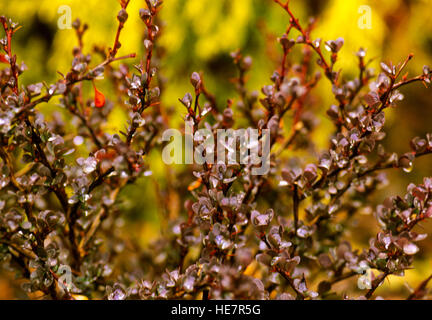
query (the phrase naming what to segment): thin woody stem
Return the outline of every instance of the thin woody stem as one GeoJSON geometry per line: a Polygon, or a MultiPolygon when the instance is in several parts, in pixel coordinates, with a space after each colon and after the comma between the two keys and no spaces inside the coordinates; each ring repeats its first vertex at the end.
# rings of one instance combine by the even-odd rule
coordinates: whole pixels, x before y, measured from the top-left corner
{"type": "Polygon", "coordinates": [[[279,5],[287,12],[290,17],[290,24],[301,33],[304,39],[306,45],[310,46],[318,55],[321,61],[322,66],[325,71],[326,76],[330,79],[333,84],[335,80],[331,77],[331,73],[332,69],[324,57],[320,47],[316,47],[310,39],[309,33],[303,28],[289,7],[289,0],[285,4],[278,0],[272,0],[279,5]]]}
{"type": "Polygon", "coordinates": [[[378,277],[372,281],[372,286],[365,295],[366,299],[370,299],[376,290],[387,277],[387,276],[391,274],[389,272],[385,272],[381,274],[378,277]]]}

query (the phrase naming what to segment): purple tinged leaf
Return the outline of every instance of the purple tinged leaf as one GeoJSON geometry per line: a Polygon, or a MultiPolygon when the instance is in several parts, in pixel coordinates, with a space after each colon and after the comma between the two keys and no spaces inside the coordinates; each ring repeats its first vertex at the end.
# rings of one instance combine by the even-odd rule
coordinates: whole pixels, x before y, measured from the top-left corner
{"type": "Polygon", "coordinates": [[[371,107],[375,107],[381,103],[379,95],[375,92],[373,91],[371,92],[370,92],[364,96],[365,102],[371,107]]]}

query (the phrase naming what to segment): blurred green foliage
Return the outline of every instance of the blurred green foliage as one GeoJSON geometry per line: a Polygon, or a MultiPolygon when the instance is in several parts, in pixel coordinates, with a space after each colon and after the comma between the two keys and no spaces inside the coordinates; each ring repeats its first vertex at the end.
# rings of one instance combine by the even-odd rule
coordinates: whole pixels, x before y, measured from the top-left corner
{"type": "MultiPolygon", "coordinates": [[[[219,108],[223,108],[228,98],[236,98],[233,85],[228,80],[236,75],[229,53],[239,48],[245,54],[252,56],[254,61],[247,86],[251,89],[258,89],[269,82],[269,78],[281,59],[281,51],[275,39],[286,30],[288,15],[270,0],[165,0],[160,16],[161,36],[157,44],[164,53],[160,71],[168,81],[164,87],[163,102],[165,106],[174,108],[177,115],[171,120],[173,124],[179,124],[184,111],[177,100],[190,90],[189,77],[192,71],[202,71],[208,88],[217,98],[219,108]]],[[[378,71],[378,64],[381,59],[398,63],[412,51],[416,57],[409,66],[411,73],[419,73],[424,64],[431,64],[432,50],[432,0],[291,0],[293,9],[303,22],[313,15],[318,18],[313,35],[327,40],[344,37],[345,44],[337,64],[346,78],[353,77],[357,74],[355,52],[361,47],[367,48],[369,57],[374,57],[373,65],[378,71]],[[371,29],[359,29],[358,22],[362,15],[358,8],[365,5],[371,6],[371,29]]],[[[116,28],[116,15],[119,8],[118,0],[37,0],[0,0],[0,14],[6,15],[24,26],[16,35],[14,49],[18,56],[18,61],[25,61],[29,69],[21,78],[24,84],[36,83],[42,80],[53,81],[58,77],[57,71],[65,73],[70,69],[73,47],[78,44],[73,29],[60,30],[56,24],[60,16],[57,9],[64,4],[71,7],[73,20],[79,18],[90,26],[84,37],[84,52],[92,53],[94,46],[113,42],[116,28]]],[[[388,135],[386,142],[388,149],[398,152],[406,152],[411,137],[425,134],[432,118],[432,101],[422,86],[412,86],[404,90],[406,98],[398,109],[387,112],[388,135]]],[[[155,183],[163,186],[166,177],[158,154],[150,155],[150,167],[153,172],[153,177],[139,182],[139,188],[125,192],[122,198],[124,208],[130,220],[152,220],[154,224],[134,224],[132,232],[143,234],[141,241],[144,245],[157,232],[159,208],[155,183]]],[[[122,46],[118,55],[136,52],[139,60],[144,51],[142,42],[144,27],[138,16],[138,9],[144,6],[144,1],[132,0],[128,8],[129,18],[121,37],[122,46]]],[[[422,176],[432,176],[431,161],[427,158],[416,161],[416,170],[409,174],[398,171],[389,175],[391,183],[385,192],[372,201],[379,200],[388,195],[403,192],[408,182],[420,183],[422,176]]],[[[333,129],[324,112],[333,101],[333,96],[328,95],[329,84],[323,80],[316,90],[322,109],[314,110],[320,114],[321,124],[314,137],[318,146],[325,147],[333,129]]],[[[430,265],[430,260],[420,260],[415,271],[407,279],[416,283],[425,277],[430,265]]],[[[110,122],[112,131],[122,129],[126,119],[122,111],[116,110],[110,122]]],[[[369,234],[368,228],[376,223],[373,218],[363,219],[359,217],[358,222],[359,233],[364,232],[366,239],[369,234]]],[[[110,84],[100,80],[97,86],[104,91],[107,98],[115,102],[116,98],[110,84]]],[[[58,108],[55,101],[43,107],[48,116],[58,108]]],[[[432,244],[430,240],[423,245],[431,250],[432,244]]],[[[399,284],[393,276],[389,283],[399,284]]],[[[294,64],[299,55],[298,51],[293,57],[294,64]]],[[[90,95],[90,83],[85,88],[90,95]]],[[[385,290],[386,284],[378,290],[385,290]]]]}

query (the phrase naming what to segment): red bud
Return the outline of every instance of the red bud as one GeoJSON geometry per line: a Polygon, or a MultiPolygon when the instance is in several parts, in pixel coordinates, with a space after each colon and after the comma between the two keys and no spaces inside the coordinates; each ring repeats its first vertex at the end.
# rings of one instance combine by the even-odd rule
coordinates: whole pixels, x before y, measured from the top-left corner
{"type": "Polygon", "coordinates": [[[0,54],[0,62],[7,64],[9,64],[9,62],[6,58],[4,54],[0,54]]]}
{"type": "Polygon", "coordinates": [[[95,94],[94,102],[96,107],[99,108],[103,107],[105,104],[105,96],[98,90],[97,89],[95,85],[93,83],[95,94]]]}

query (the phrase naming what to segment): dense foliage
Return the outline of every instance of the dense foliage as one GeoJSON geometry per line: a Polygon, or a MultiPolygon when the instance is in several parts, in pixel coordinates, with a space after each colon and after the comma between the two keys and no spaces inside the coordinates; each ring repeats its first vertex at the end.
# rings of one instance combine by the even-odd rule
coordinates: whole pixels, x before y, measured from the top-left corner
{"type": "MultiPolygon", "coordinates": [[[[117,56],[121,45],[121,32],[128,19],[128,0],[122,0],[117,17],[118,26],[113,46],[95,49],[94,55],[84,53],[82,38],[89,27],[77,20],[73,24],[77,37],[70,71],[53,84],[42,82],[20,87],[19,77],[27,68],[13,52],[13,36],[21,27],[5,17],[0,18],[5,34],[1,41],[0,112],[0,258],[4,266],[23,281],[22,288],[29,293],[42,292],[44,297],[55,299],[101,298],[116,299],[200,298],[205,299],[269,299],[374,298],[375,291],[390,275],[403,276],[420,248],[415,244],[427,236],[414,230],[418,224],[432,216],[432,178],[425,178],[422,184],[408,186],[406,195],[390,197],[373,211],[380,230],[364,249],[355,249],[345,238],[352,217],[369,208],[368,197],[388,182],[382,171],[392,168],[411,171],[415,158],[432,153],[432,134],[413,138],[410,150],[400,155],[385,149],[380,143],[384,138],[385,112],[403,98],[402,87],[415,82],[431,84],[432,72],[426,65],[419,76],[411,77],[403,73],[413,54],[396,66],[391,63],[381,63],[381,72],[375,76],[363,48],[357,52],[359,76],[349,81],[334,67],[344,43],[342,38],[326,41],[311,37],[314,20],[303,26],[286,3],[274,0],[287,14],[289,21],[286,32],[277,39],[282,49],[281,63],[260,93],[246,89],[247,74],[252,66],[252,58],[238,51],[231,53],[238,76],[233,81],[239,97],[221,106],[205,85],[204,75],[194,72],[190,79],[192,91],[179,100],[186,110],[185,120],[192,121],[194,131],[204,127],[215,134],[218,129],[238,128],[247,121],[247,128],[270,129],[270,171],[265,175],[252,175],[253,164],[215,164],[191,165],[188,171],[179,174],[167,188],[185,205],[179,218],[161,211],[164,223],[160,238],[143,251],[120,232],[122,209],[116,198],[123,189],[133,187],[138,179],[150,175],[148,154],[165,146],[160,136],[169,126],[168,118],[181,116],[159,103],[166,79],[158,74],[158,64],[163,55],[157,46],[159,30],[157,14],[162,7],[162,1],[146,0],[147,8],[139,10],[145,32],[144,44],[146,53],[137,64],[129,63],[136,55],[117,56]],[[317,124],[312,90],[320,80],[331,82],[335,104],[328,107],[327,114],[334,124],[329,150],[317,150],[310,136],[317,124]],[[124,130],[112,135],[103,130],[109,114],[116,107],[128,110],[129,119],[124,130]],[[69,114],[69,118],[53,117],[47,121],[37,107],[55,97],[69,114]],[[355,277],[359,280],[353,283],[363,293],[351,296],[333,289],[338,282],[355,277]],[[101,78],[112,83],[118,101],[109,101],[96,86],[101,78]],[[187,190],[174,181],[182,180],[185,173],[196,178],[187,190]],[[83,82],[93,82],[94,97],[84,97],[83,82]],[[261,196],[274,203],[273,208],[261,208],[257,203],[261,196]],[[301,61],[293,62],[289,54],[300,46],[301,61]],[[279,156],[288,149],[296,153],[287,160],[279,156]],[[281,195],[289,195],[290,204],[278,202],[281,195]],[[79,156],[78,148],[86,148],[86,157],[79,156]],[[102,57],[102,63],[93,64],[94,56],[102,57]],[[112,62],[123,60],[117,68],[112,62]]],[[[417,299],[427,297],[428,278],[406,298],[417,299]]],[[[160,201],[174,201],[167,196],[160,201]]]]}

